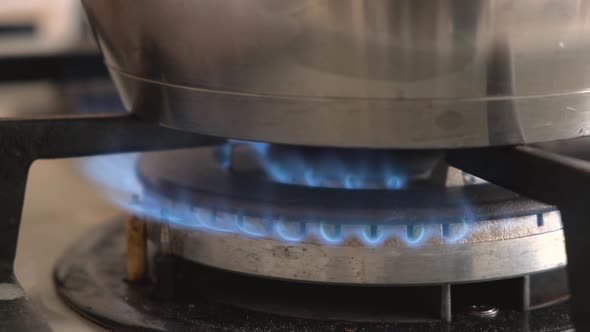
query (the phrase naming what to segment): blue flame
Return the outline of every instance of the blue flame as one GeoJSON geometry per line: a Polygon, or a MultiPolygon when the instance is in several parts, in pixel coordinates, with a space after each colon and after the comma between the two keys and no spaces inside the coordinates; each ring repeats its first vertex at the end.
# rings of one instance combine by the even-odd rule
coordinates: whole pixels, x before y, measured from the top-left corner
{"type": "Polygon", "coordinates": [[[397,190],[403,188],[404,184],[404,182],[400,177],[392,175],[393,176],[389,176],[386,181],[386,187],[389,189],[393,190],[397,190]]]}
{"type": "Polygon", "coordinates": [[[334,244],[339,244],[343,241],[342,232],[342,228],[340,224],[328,224],[321,222],[319,228],[319,232],[322,238],[329,243],[334,244]],[[332,228],[332,231],[327,230],[328,227],[332,228]],[[332,234],[329,233],[334,233],[332,234]]]}
{"type": "MultiPolygon", "coordinates": [[[[310,169],[304,171],[304,176],[305,184],[310,187],[317,187],[321,185],[321,181],[319,177],[314,174],[314,171],[310,169]]],[[[289,174],[281,170],[280,174],[281,173],[280,179],[289,179],[292,178],[284,174],[289,174]]],[[[276,166],[270,166],[276,169],[278,167],[276,166]]],[[[277,180],[280,178],[278,177],[275,179],[277,180]]]]}
{"type": "MultiPolygon", "coordinates": [[[[298,184],[310,187],[322,187],[352,189],[382,189],[397,190],[405,187],[408,181],[406,177],[401,174],[395,174],[396,168],[392,161],[383,161],[372,168],[363,161],[354,161],[351,165],[332,155],[328,154],[314,165],[300,153],[292,152],[282,156],[278,160],[271,157],[271,144],[266,143],[235,140],[230,140],[226,147],[222,147],[223,151],[229,146],[244,145],[251,146],[258,156],[258,160],[267,175],[276,182],[287,184],[298,184]]],[[[222,159],[221,166],[228,164],[228,159],[222,159]]]]}
{"type": "Polygon", "coordinates": [[[425,237],[425,227],[421,225],[412,226],[408,225],[407,228],[406,239],[406,243],[411,246],[415,246],[421,244],[425,237]],[[414,228],[418,227],[416,228],[420,229],[418,230],[418,234],[417,236],[413,234],[414,228]]]}
{"type": "Polygon", "coordinates": [[[376,246],[382,244],[386,238],[384,230],[376,225],[373,224],[363,227],[361,233],[363,242],[368,246],[376,246]]]}
{"type": "Polygon", "coordinates": [[[291,242],[300,242],[306,239],[305,223],[295,222],[286,222],[284,219],[280,218],[275,221],[276,225],[275,229],[277,233],[284,241],[291,242]]]}
{"type": "MultiPolygon", "coordinates": [[[[355,240],[371,247],[381,246],[390,239],[401,241],[409,247],[424,245],[434,234],[434,228],[416,225],[410,230],[401,226],[389,226],[387,220],[363,221],[356,223],[339,223],[335,221],[311,220],[294,220],[281,215],[269,214],[265,216],[249,215],[247,211],[232,211],[231,206],[226,209],[205,207],[185,197],[164,197],[144,187],[136,173],[139,154],[119,154],[86,158],[82,160],[83,171],[87,176],[102,187],[107,197],[116,205],[134,215],[147,219],[170,224],[179,227],[215,233],[227,233],[254,238],[269,238],[288,243],[298,243],[312,239],[329,246],[341,245],[348,240],[355,240]]],[[[466,215],[463,220],[456,220],[464,226],[461,230],[445,238],[443,233],[443,240],[450,244],[457,243],[470,234],[470,225],[474,220],[466,208],[466,215]]],[[[362,176],[352,175],[341,179],[347,188],[356,188],[362,180],[362,176]]],[[[392,175],[386,177],[388,186],[395,189],[401,186],[404,181],[392,175]]],[[[223,165],[228,165],[222,161],[228,157],[227,151],[223,149],[214,156],[221,159],[223,165]]],[[[308,180],[310,184],[320,185],[321,181],[311,172],[308,180]]],[[[252,143],[258,151],[268,150],[268,146],[264,144],[252,143]]],[[[277,167],[275,177],[288,177],[281,167],[277,167]]]]}
{"type": "Polygon", "coordinates": [[[468,221],[464,219],[461,223],[461,227],[460,231],[451,236],[446,235],[447,231],[445,231],[445,228],[451,226],[447,224],[443,225],[443,238],[445,242],[451,244],[456,243],[468,236],[470,232],[471,227],[468,221]]]}
{"type": "Polygon", "coordinates": [[[254,221],[255,218],[250,218],[246,216],[241,215],[238,223],[238,227],[240,231],[247,235],[251,237],[258,238],[267,236],[269,227],[264,224],[269,224],[265,221],[259,222],[254,221]]]}
{"type": "Polygon", "coordinates": [[[219,166],[220,165],[223,169],[227,169],[230,167],[231,163],[231,152],[232,152],[230,144],[225,144],[218,147],[215,152],[215,156],[214,156],[219,166]]]}
{"type": "MultiPolygon", "coordinates": [[[[475,217],[472,213],[472,209],[463,209],[464,215],[458,223],[454,224],[454,226],[460,225],[461,226],[460,230],[455,232],[452,236],[449,236],[447,231],[444,229],[448,229],[452,225],[447,224],[443,225],[443,238],[445,243],[452,244],[456,243],[464,239],[470,235],[472,229],[471,225],[476,221],[475,217]]],[[[467,206],[464,202],[463,206],[467,206]]]]}

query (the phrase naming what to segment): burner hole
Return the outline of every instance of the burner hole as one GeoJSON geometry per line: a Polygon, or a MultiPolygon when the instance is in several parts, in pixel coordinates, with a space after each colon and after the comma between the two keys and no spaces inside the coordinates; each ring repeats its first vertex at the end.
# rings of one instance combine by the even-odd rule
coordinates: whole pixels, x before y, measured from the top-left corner
{"type": "Polygon", "coordinates": [[[347,175],[345,179],[345,188],[350,189],[355,189],[362,188],[363,186],[363,182],[361,178],[357,176],[353,175],[347,175]]]}
{"type": "Polygon", "coordinates": [[[306,227],[305,223],[288,221],[283,220],[279,219],[276,224],[276,231],[280,237],[282,239],[289,242],[300,242],[305,239],[306,233],[306,227]]]}
{"type": "Polygon", "coordinates": [[[366,245],[375,245],[379,244],[384,237],[384,235],[382,231],[379,226],[375,225],[368,225],[363,229],[362,234],[363,239],[366,245]]]}
{"type": "Polygon", "coordinates": [[[425,227],[422,225],[407,225],[406,229],[406,233],[407,241],[412,244],[416,244],[420,242],[423,239],[425,231],[425,227]]]}
{"type": "Polygon", "coordinates": [[[304,172],[304,176],[305,184],[308,186],[312,187],[316,187],[321,186],[321,179],[317,178],[313,170],[308,170],[304,172]]]}
{"type": "Polygon", "coordinates": [[[400,189],[403,187],[404,183],[400,177],[396,176],[392,176],[387,179],[386,184],[387,189],[400,189]]]}
{"type": "Polygon", "coordinates": [[[225,144],[216,148],[214,152],[214,157],[218,164],[224,169],[228,169],[231,167],[232,149],[232,145],[230,144],[225,144]]]}
{"type": "Polygon", "coordinates": [[[450,225],[448,224],[443,224],[442,227],[442,234],[443,238],[448,238],[450,234],[450,225]]]}
{"type": "Polygon", "coordinates": [[[342,228],[340,224],[320,223],[320,233],[323,239],[331,243],[338,243],[342,241],[342,228]]]}

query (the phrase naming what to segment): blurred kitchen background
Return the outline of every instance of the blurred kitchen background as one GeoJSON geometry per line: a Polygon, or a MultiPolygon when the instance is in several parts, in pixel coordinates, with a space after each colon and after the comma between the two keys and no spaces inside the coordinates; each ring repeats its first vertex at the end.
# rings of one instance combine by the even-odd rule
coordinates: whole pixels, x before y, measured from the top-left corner
{"type": "MultiPolygon", "coordinates": [[[[123,112],[112,83],[105,70],[85,20],[79,0],[0,0],[0,118],[48,116],[72,113],[92,113],[123,112]]],[[[60,301],[55,292],[52,281],[52,268],[56,259],[72,242],[97,223],[107,221],[119,212],[101,198],[90,182],[83,178],[77,167],[79,159],[63,160],[44,160],[35,162],[30,172],[19,240],[16,268],[17,277],[39,310],[48,319],[54,331],[104,331],[75,314],[60,301]]]]}

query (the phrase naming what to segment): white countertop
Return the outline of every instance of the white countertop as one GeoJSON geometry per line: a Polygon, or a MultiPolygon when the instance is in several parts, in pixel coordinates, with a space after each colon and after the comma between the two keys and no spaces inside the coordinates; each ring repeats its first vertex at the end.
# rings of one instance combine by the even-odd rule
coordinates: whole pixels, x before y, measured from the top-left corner
{"type": "Polygon", "coordinates": [[[82,239],[83,234],[91,230],[94,225],[106,221],[120,213],[102,199],[94,186],[77,171],[75,159],[68,160],[42,161],[35,162],[30,173],[24,208],[16,262],[16,272],[18,279],[41,313],[49,322],[51,327],[57,332],[96,332],[105,330],[82,318],[62,303],[56,294],[53,286],[52,275],[53,264],[66,248],[76,241],[82,239]]]}

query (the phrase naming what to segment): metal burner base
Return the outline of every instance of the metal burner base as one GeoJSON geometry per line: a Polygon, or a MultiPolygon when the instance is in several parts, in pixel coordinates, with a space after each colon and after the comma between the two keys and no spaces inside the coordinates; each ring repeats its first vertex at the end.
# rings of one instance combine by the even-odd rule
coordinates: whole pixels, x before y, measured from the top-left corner
{"type": "MultiPolygon", "coordinates": [[[[124,224],[121,219],[102,225],[67,251],[57,264],[54,276],[58,295],[75,310],[99,324],[116,330],[135,331],[196,331],[200,332],[227,331],[397,331],[405,332],[454,331],[486,332],[491,331],[564,332],[572,329],[568,312],[568,305],[564,303],[552,305],[523,314],[515,310],[501,309],[495,318],[472,317],[461,312],[453,314],[453,323],[442,323],[438,321],[406,323],[388,323],[352,322],[340,320],[302,319],[237,308],[233,305],[217,303],[209,299],[207,292],[215,285],[192,283],[190,296],[172,296],[165,286],[170,284],[161,280],[166,274],[159,273],[160,282],[130,283],[125,282],[125,255],[124,224]]],[[[210,269],[211,274],[226,274],[233,278],[252,278],[210,269]]],[[[175,270],[181,273],[169,273],[170,276],[183,275],[185,270],[175,270]]],[[[400,301],[412,301],[408,297],[400,301]]],[[[188,293],[183,291],[171,293],[188,293]]],[[[209,271],[205,268],[199,271],[209,271]]]]}

